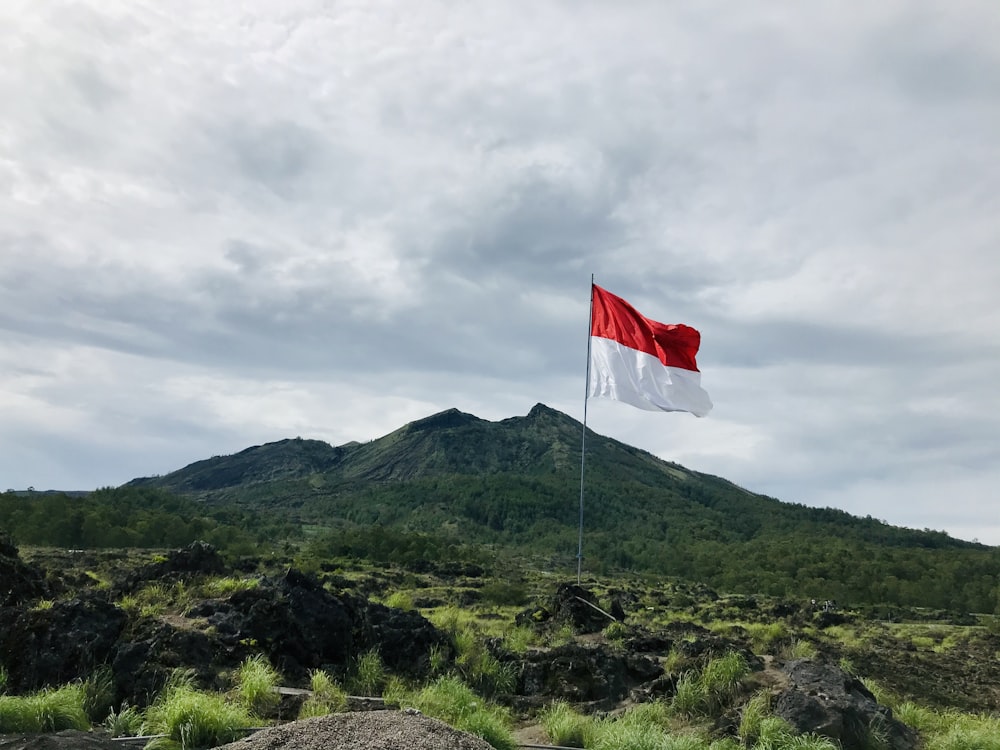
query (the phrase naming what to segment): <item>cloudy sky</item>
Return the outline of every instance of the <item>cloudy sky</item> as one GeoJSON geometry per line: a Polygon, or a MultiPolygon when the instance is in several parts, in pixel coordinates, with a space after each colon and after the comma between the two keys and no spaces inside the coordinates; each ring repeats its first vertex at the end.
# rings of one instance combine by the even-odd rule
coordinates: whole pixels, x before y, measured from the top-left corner
{"type": "Polygon", "coordinates": [[[616,402],[590,401],[587,424],[597,431],[770,496],[1000,545],[1000,11],[997,0],[770,1],[414,0],[212,0],[7,0],[0,5],[0,488],[90,489],[176,469],[196,460],[295,435],[340,443],[377,437],[413,420],[453,406],[491,420],[524,414],[539,401],[582,419],[590,277],[661,322],[685,322],[703,332],[698,365],[716,408],[708,418],[644,412],[616,402]]]}

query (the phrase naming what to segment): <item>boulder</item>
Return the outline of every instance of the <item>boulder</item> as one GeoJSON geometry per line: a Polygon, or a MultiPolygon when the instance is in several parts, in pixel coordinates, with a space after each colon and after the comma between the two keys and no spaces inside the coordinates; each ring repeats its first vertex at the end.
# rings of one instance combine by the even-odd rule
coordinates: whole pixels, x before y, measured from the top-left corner
{"type": "Polygon", "coordinates": [[[599,632],[613,622],[613,618],[603,612],[595,596],[588,590],[580,585],[569,583],[564,583],[559,585],[548,609],[552,612],[555,622],[559,624],[568,623],[576,633],[588,633],[599,632]]]}
{"type": "Polygon", "coordinates": [[[664,670],[655,658],[627,653],[602,645],[569,644],[544,651],[530,651],[523,657],[516,692],[524,696],[540,696],[549,699],[559,699],[577,703],[590,702],[615,702],[624,698],[637,686],[660,677],[664,670]]]}
{"type": "Polygon", "coordinates": [[[9,607],[47,596],[48,591],[43,574],[20,559],[18,549],[8,534],[0,531],[0,607],[9,607]]]}
{"type": "Polygon", "coordinates": [[[789,686],[780,693],[774,703],[774,713],[789,723],[800,733],[814,733],[838,741],[844,748],[869,747],[875,742],[891,750],[914,750],[919,744],[914,731],[894,718],[889,708],[879,705],[874,696],[859,680],[837,667],[807,659],[799,659],[787,663],[782,669],[788,676],[789,686]]]}
{"type": "Polygon", "coordinates": [[[56,602],[48,609],[8,608],[0,611],[0,662],[8,669],[9,686],[15,691],[31,691],[89,676],[98,668],[110,661],[126,621],[126,614],[100,597],[90,595],[63,602],[56,602]]]}

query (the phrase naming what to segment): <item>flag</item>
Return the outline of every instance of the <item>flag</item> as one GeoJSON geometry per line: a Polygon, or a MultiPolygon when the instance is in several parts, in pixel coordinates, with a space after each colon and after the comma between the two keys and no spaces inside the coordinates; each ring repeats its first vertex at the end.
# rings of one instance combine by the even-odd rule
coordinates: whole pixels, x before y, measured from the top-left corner
{"type": "Polygon", "coordinates": [[[696,357],[700,344],[700,334],[696,329],[680,324],[667,325],[644,317],[625,300],[608,292],[595,284],[592,289],[589,396],[618,400],[642,409],[664,411],[685,411],[700,417],[707,415],[713,406],[708,395],[701,387],[696,357]]]}

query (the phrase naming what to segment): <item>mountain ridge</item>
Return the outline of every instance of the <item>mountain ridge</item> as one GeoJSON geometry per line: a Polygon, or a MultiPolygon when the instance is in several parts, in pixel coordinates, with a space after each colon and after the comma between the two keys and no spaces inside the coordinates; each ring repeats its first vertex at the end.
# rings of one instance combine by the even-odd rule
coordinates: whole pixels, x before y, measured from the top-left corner
{"type": "MultiPolygon", "coordinates": [[[[578,482],[582,423],[565,414],[538,402],[526,415],[491,421],[451,408],[414,420],[378,438],[364,442],[353,441],[337,446],[318,440],[291,438],[252,446],[231,455],[200,460],[165,475],[132,479],[126,486],[153,486],[205,500],[253,501],[256,490],[270,487],[274,506],[298,494],[297,502],[369,491],[378,486],[441,483],[443,478],[467,484],[470,477],[486,482],[523,482],[530,477],[543,482],[560,479],[578,482]]],[[[696,471],[587,429],[587,491],[593,504],[616,494],[636,495],[668,493],[670,499],[687,507],[697,506],[706,514],[743,504],[741,530],[728,527],[723,537],[747,539],[773,515],[777,524],[790,512],[824,517],[833,527],[855,524],[878,529],[893,528],[919,546],[984,547],[977,543],[954,539],[941,532],[899,528],[871,518],[861,518],[833,508],[814,508],[761,495],[721,477],[696,471]]]]}

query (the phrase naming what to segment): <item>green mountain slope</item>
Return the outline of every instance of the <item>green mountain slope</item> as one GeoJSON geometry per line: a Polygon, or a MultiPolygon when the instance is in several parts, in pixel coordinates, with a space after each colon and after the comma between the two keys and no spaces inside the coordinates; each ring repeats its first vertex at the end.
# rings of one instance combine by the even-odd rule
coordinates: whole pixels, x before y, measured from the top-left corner
{"type": "MultiPolygon", "coordinates": [[[[576,562],[581,423],[540,403],[525,416],[492,422],[452,409],[411,423],[377,440],[334,447],[318,441],[286,440],[199,462],[161,477],[135,480],[132,484],[157,486],[211,503],[234,503],[335,530],[340,537],[372,528],[429,535],[446,541],[491,545],[510,553],[541,555],[568,563],[576,562]]],[[[721,478],[695,472],[589,430],[587,438],[584,557],[590,570],[621,568],[694,578],[728,590],[926,604],[992,611],[999,600],[1000,550],[950,538],[944,533],[904,529],[830,509],[811,508],[755,494],[721,478]]]]}

